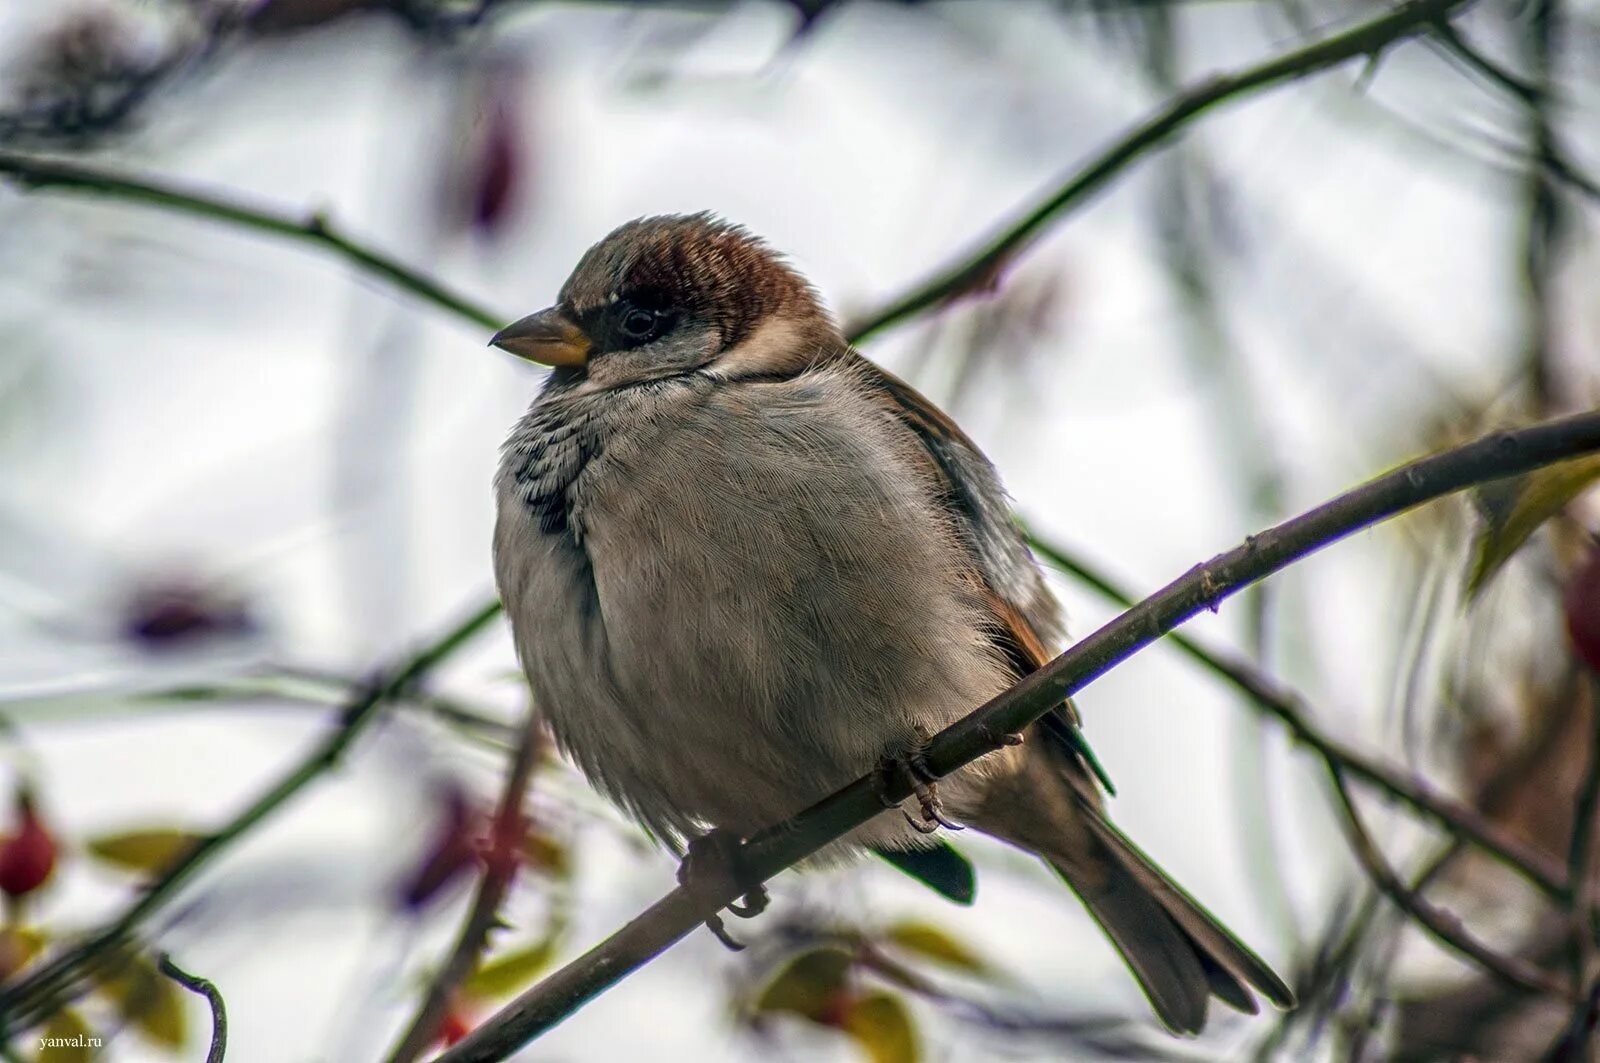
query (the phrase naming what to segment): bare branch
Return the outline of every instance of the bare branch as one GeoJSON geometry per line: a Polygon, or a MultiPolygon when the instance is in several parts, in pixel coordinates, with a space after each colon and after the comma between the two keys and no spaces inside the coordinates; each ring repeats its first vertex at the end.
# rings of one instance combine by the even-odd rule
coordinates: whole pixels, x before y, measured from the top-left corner
{"type": "Polygon", "coordinates": [[[1572,996],[1564,986],[1548,974],[1515,957],[1500,954],[1467,933],[1457,916],[1433,905],[1407,887],[1385,859],[1362,822],[1339,767],[1329,764],[1329,774],[1342,814],[1342,821],[1351,849],[1378,890],[1439,942],[1471,960],[1495,977],[1520,990],[1567,1000],[1572,996]]]}
{"type": "MultiPolygon", "coordinates": [[[[1234,593],[1355,532],[1447,494],[1600,449],[1600,412],[1591,412],[1493,435],[1408,464],[1265,532],[1195,568],[1087,637],[1038,671],[934,737],[926,751],[926,765],[935,776],[943,776],[992,751],[1093,680],[1203,610],[1214,609],[1234,593]]],[[[680,886],[606,940],[526,992],[439,1059],[443,1063],[487,1063],[504,1058],[661,953],[720,908],[738,899],[732,893],[692,895],[680,886]]],[[[881,813],[882,781],[868,775],[786,822],[764,831],[741,846],[739,859],[755,878],[765,880],[881,813]]],[[[889,798],[908,798],[910,790],[898,781],[887,789],[889,798]]]]}
{"type": "Polygon", "coordinates": [[[118,952],[144,921],[170,900],[202,868],[249,831],[273,815],[310,783],[335,766],[358,736],[377,719],[381,708],[429,674],[500,615],[498,600],[480,608],[404,662],[387,677],[374,682],[340,712],[336,729],[305,758],[253,801],[226,826],[199,841],[159,877],[121,915],[73,947],[0,988],[0,1042],[46,1019],[66,1001],[86,991],[85,978],[118,952]]]}
{"type": "Polygon", "coordinates": [[[1581,1032],[1590,1019],[1594,1008],[1591,989],[1600,977],[1596,969],[1596,932],[1593,908],[1594,888],[1595,829],[1600,806],[1600,676],[1589,675],[1585,684],[1590,730],[1588,765],[1576,798],[1569,849],[1569,880],[1572,886],[1569,913],[1572,937],[1572,992],[1579,1002],[1575,1007],[1570,1029],[1581,1032]]]}
{"type": "MultiPolygon", "coordinates": [[[[1379,789],[1434,822],[1455,837],[1478,846],[1561,903],[1571,900],[1570,882],[1563,867],[1544,852],[1499,829],[1472,806],[1434,789],[1429,783],[1359,751],[1322,731],[1315,723],[1302,696],[1250,662],[1223,651],[1208,648],[1180,632],[1169,636],[1174,646],[1247,696],[1253,704],[1284,725],[1295,739],[1321,756],[1326,764],[1379,789]]],[[[1134,600],[1099,573],[1054,546],[1030,535],[1031,548],[1051,563],[1073,574],[1083,583],[1126,608],[1134,605],[1134,600]]]]}
{"type": "Polygon", "coordinates": [[[299,216],[285,210],[251,206],[237,199],[159,179],[138,176],[106,167],[0,149],[0,174],[8,174],[22,187],[54,189],[148,204],[316,245],[370,274],[380,277],[402,290],[493,331],[508,321],[396,259],[339,231],[322,211],[299,216]]]}
{"type": "Polygon", "coordinates": [[[202,996],[208,1001],[212,1015],[212,1035],[205,1063],[223,1063],[227,1041],[227,1020],[225,1003],[220,991],[214,983],[184,971],[173,962],[168,954],[162,952],[158,958],[158,970],[192,992],[202,996]]]}
{"type": "Polygon", "coordinates": [[[388,1058],[390,1063],[412,1063],[437,1039],[437,1033],[448,1012],[452,995],[473,971],[498,919],[498,910],[516,874],[517,862],[501,850],[523,834],[523,804],[530,777],[542,751],[544,733],[537,708],[530,705],[516,752],[507,774],[492,830],[490,852],[477,892],[449,958],[435,976],[416,1015],[388,1058]]]}
{"type": "Polygon", "coordinates": [[[1390,46],[1442,21],[1468,5],[1471,0],[1411,0],[1376,18],[1260,64],[1207,79],[1176,96],[1064,180],[1057,190],[936,276],[853,325],[848,334],[858,343],[941,303],[991,282],[999,270],[1036,239],[1046,225],[1084,202],[1130,165],[1171,142],[1171,138],[1211,109],[1223,103],[1315,74],[1360,57],[1375,58],[1390,46]]]}

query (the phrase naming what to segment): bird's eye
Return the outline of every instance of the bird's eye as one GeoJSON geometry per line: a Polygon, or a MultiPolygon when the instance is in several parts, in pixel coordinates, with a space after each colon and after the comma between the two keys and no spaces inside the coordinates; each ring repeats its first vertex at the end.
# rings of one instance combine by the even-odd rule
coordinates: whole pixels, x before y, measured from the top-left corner
{"type": "Polygon", "coordinates": [[[631,339],[643,339],[647,337],[655,330],[657,322],[656,315],[648,311],[636,307],[627,309],[620,321],[620,330],[631,339]]]}

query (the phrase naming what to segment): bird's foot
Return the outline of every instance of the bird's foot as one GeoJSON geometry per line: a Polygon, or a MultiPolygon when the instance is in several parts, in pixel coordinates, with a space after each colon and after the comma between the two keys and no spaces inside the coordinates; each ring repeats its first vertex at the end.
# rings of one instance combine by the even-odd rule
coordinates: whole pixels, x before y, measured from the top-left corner
{"type": "Polygon", "coordinates": [[[965,829],[962,825],[946,817],[937,790],[938,779],[928,768],[921,749],[899,756],[886,756],[881,762],[875,778],[880,799],[887,808],[899,807],[900,803],[889,796],[889,790],[897,781],[908,787],[919,804],[922,815],[920,820],[902,808],[902,812],[910,825],[920,833],[932,834],[941,826],[953,831],[965,829]]]}
{"type": "MultiPolygon", "coordinates": [[[[754,918],[768,907],[769,896],[765,888],[745,867],[739,853],[740,839],[735,833],[720,829],[713,829],[705,834],[690,840],[686,855],[678,870],[678,882],[688,891],[722,897],[734,892],[742,892],[741,900],[725,905],[728,911],[741,918],[754,918]]],[[[746,947],[729,934],[719,914],[714,913],[706,919],[706,926],[721,943],[732,951],[741,951],[746,947]]]]}

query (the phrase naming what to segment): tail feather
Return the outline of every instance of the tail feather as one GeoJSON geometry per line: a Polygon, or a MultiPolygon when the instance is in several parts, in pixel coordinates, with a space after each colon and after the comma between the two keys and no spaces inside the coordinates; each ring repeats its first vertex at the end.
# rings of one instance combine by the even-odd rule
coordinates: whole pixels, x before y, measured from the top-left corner
{"type": "Polygon", "coordinates": [[[1212,994],[1235,1010],[1245,1014],[1254,1015],[1259,1013],[1259,1004],[1252,992],[1239,978],[1218,964],[1210,955],[1197,950],[1212,994]]]}
{"type": "Polygon", "coordinates": [[[1258,1012],[1257,993],[1283,1009],[1294,1006],[1294,994],[1268,966],[1172,880],[1105,817],[1092,779],[1076,759],[1049,745],[1029,743],[1009,762],[1014,771],[997,773],[985,781],[978,799],[957,812],[978,828],[1043,856],[1081,899],[1126,962],[1162,1022],[1176,1033],[1198,1033],[1203,1029],[1211,996],[1244,1013],[1258,1012]]]}
{"type": "MultiPolygon", "coordinates": [[[[1252,987],[1279,1008],[1292,1008],[1295,1003],[1294,993],[1269,966],[1230,932],[1198,902],[1179,886],[1098,811],[1085,807],[1085,818],[1092,832],[1117,857],[1119,862],[1153,898],[1191,942],[1200,956],[1214,964],[1220,974],[1230,975],[1238,992],[1217,991],[1216,995],[1225,1002],[1238,1008],[1235,997],[1248,995],[1243,986],[1252,987]]],[[[1213,976],[1210,981],[1214,988],[1219,979],[1213,976]]],[[[1239,1009],[1254,1013],[1254,1006],[1239,1009]]]]}
{"type": "Polygon", "coordinates": [[[1052,866],[1078,895],[1123,958],[1163,1024],[1176,1033],[1199,1033],[1205,1025],[1211,983],[1199,951],[1149,892],[1120,864],[1093,890],[1080,885],[1064,864],[1052,862],[1052,866]]]}

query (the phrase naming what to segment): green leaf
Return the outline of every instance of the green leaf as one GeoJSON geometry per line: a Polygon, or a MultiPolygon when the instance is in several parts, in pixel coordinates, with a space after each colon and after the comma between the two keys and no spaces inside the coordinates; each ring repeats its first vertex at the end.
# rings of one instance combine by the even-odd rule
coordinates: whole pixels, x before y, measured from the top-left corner
{"type": "Polygon", "coordinates": [[[976,887],[973,865],[949,843],[941,841],[936,848],[908,850],[873,849],[874,853],[899,870],[956,903],[964,906],[973,904],[976,887]]]}
{"type": "Polygon", "coordinates": [[[986,975],[992,972],[991,965],[972,950],[937,927],[922,922],[906,921],[892,925],[884,934],[885,940],[899,948],[956,969],[976,975],[986,975]]]}
{"type": "Polygon", "coordinates": [[[183,990],[159,972],[149,960],[141,956],[132,957],[112,976],[102,983],[101,991],[127,1022],[133,1025],[146,1040],[158,1046],[175,1050],[183,1047],[189,1035],[183,990]]]}
{"type": "Polygon", "coordinates": [[[843,1028],[865,1051],[872,1063],[917,1063],[920,1053],[917,1037],[910,1015],[899,998],[883,992],[875,992],[863,996],[852,1003],[843,1016],[843,1028]]]}
{"type": "Polygon", "coordinates": [[[509,996],[528,986],[549,966],[555,955],[560,935],[553,931],[540,940],[487,962],[471,975],[462,985],[462,990],[466,995],[481,999],[496,999],[509,996]]]}
{"type": "Polygon", "coordinates": [[[101,1039],[93,1031],[79,1013],[71,1009],[64,1009],[57,1012],[38,1035],[41,1039],[37,1058],[40,1063],[90,1063],[99,1053],[101,1039]]]}
{"type": "Polygon", "coordinates": [[[1472,600],[1540,526],[1600,478],[1600,455],[1550,465],[1520,477],[1490,483],[1474,491],[1474,499],[1483,518],[1483,525],[1475,538],[1472,562],[1467,581],[1467,597],[1472,600]]]}
{"type": "Polygon", "coordinates": [[[155,875],[170,867],[202,839],[202,835],[174,828],[150,828],[104,835],[88,840],[85,846],[91,855],[118,868],[155,875]]]}
{"type": "Polygon", "coordinates": [[[853,955],[843,949],[824,947],[803,952],[788,963],[763,990],[754,1003],[753,1010],[758,1013],[782,1012],[796,1014],[818,1022],[828,1022],[846,988],[846,978],[853,963],[853,955]]]}

